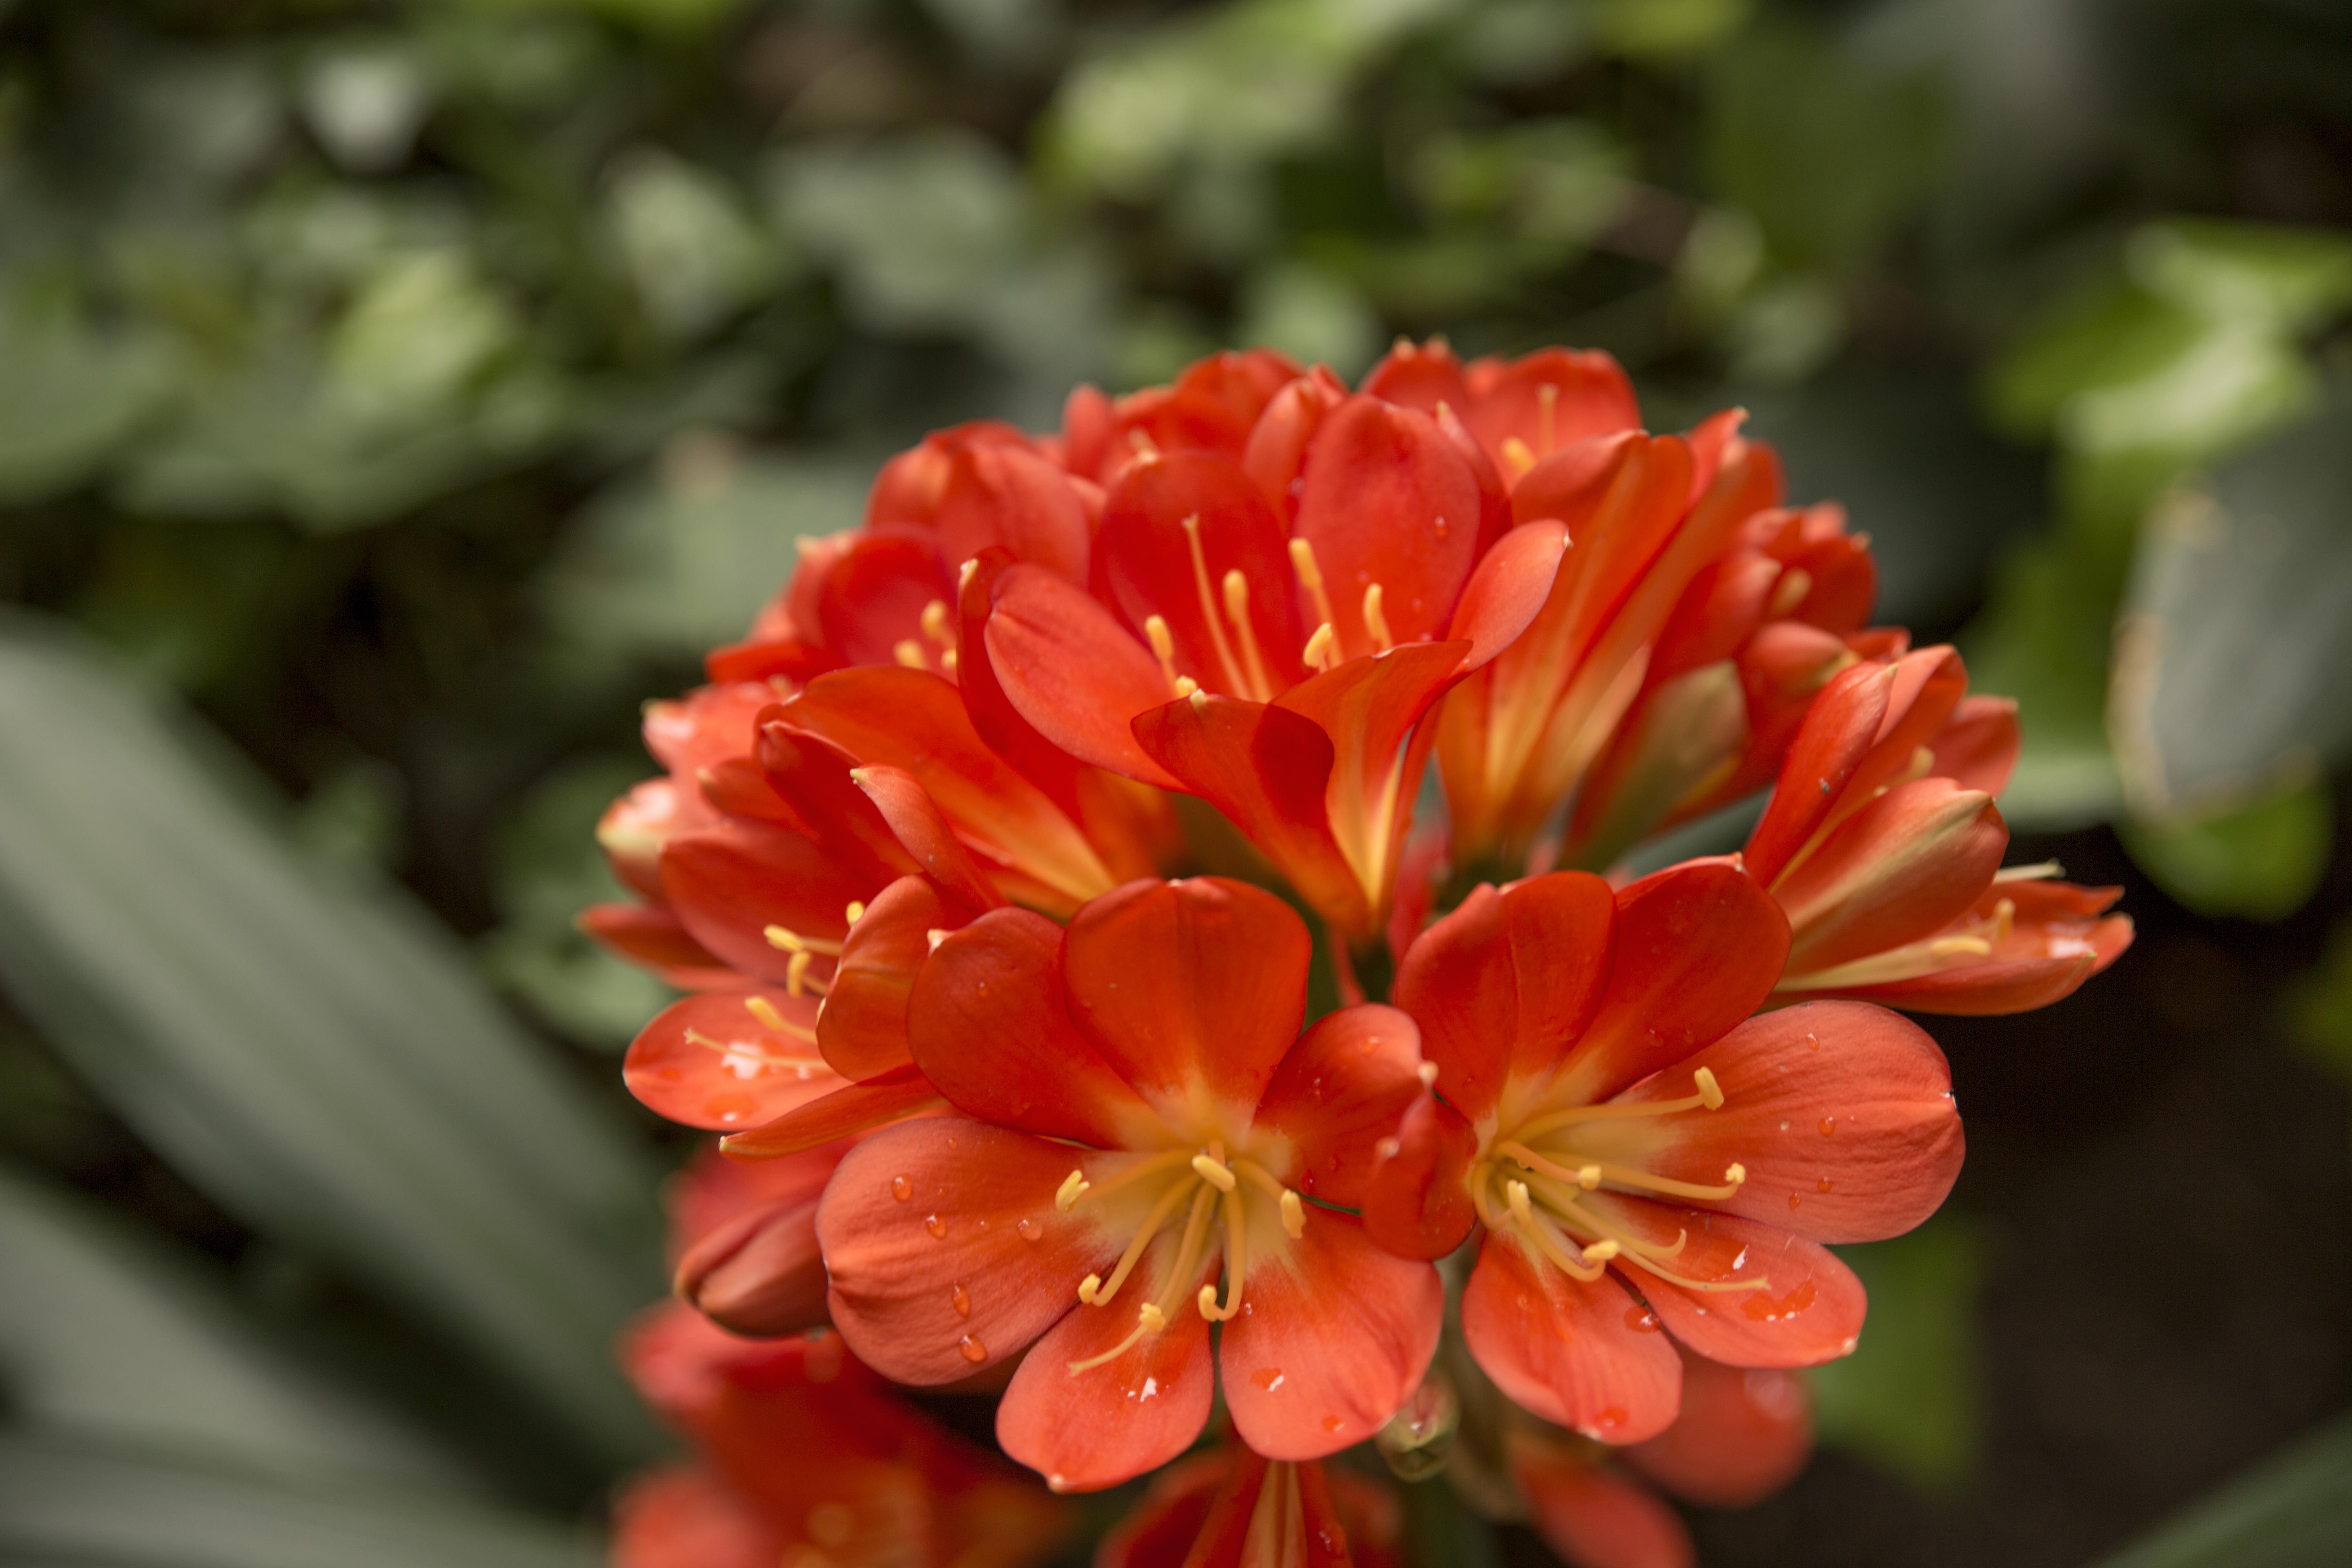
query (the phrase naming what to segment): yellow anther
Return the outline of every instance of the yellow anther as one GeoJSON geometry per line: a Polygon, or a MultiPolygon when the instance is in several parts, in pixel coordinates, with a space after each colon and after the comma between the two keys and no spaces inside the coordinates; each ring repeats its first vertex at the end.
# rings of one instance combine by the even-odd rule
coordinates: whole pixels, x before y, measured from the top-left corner
{"type": "Polygon", "coordinates": [[[1155,1334],[1163,1331],[1166,1326],[1164,1313],[1157,1305],[1147,1301],[1139,1308],[1139,1324],[1148,1331],[1155,1334]]]}
{"type": "Polygon", "coordinates": [[[1582,1259],[1588,1264],[1601,1263],[1619,1255],[1622,1248],[1621,1244],[1613,1238],[1604,1238],[1583,1247],[1581,1253],[1582,1259]]]}
{"type": "Polygon", "coordinates": [[[1090,1272],[1081,1282],[1077,1293],[1078,1297],[1082,1303],[1092,1304],[1096,1295],[1100,1289],[1102,1283],[1101,1275],[1090,1272]]]}
{"type": "Polygon", "coordinates": [[[1335,620],[1325,581],[1310,542],[1302,538],[1294,538],[1288,542],[1287,549],[1295,574],[1301,586],[1307,594],[1320,621],[1328,625],[1335,620]]]}
{"type": "Polygon", "coordinates": [[[1182,518],[1180,525],[1186,535],[1198,602],[1227,690],[1248,691],[1244,674],[1225,635],[1218,616],[1218,605],[1212,589],[1198,513],[1182,518]]]}
{"type": "Polygon", "coordinates": [[[854,927],[863,917],[867,908],[863,900],[851,900],[845,909],[845,923],[854,927]]]}
{"type": "Polygon", "coordinates": [[[798,997],[804,994],[809,988],[809,969],[814,959],[814,954],[803,950],[791,954],[787,966],[786,985],[789,995],[798,997]]]}
{"type": "Polygon", "coordinates": [[[1156,460],[1160,455],[1159,450],[1148,433],[1139,427],[1129,431],[1129,440],[1131,449],[1139,458],[1145,460],[1156,460]]]}
{"type": "Polygon", "coordinates": [[[1707,1110],[1719,1109],[1725,1102],[1725,1096],[1710,1068],[1701,1066],[1695,1070],[1694,1076],[1698,1094],[1707,1110]]]}
{"type": "Polygon", "coordinates": [[[940,668],[942,673],[951,677],[955,675],[959,666],[958,652],[950,647],[941,654],[940,659],[940,668]]]}
{"type": "Polygon", "coordinates": [[[1734,1163],[1726,1169],[1723,1178],[1724,1184],[1735,1188],[1744,1184],[1748,1175],[1743,1163],[1734,1163]]]}
{"type": "Polygon", "coordinates": [[[927,943],[927,952],[935,952],[945,940],[952,933],[944,928],[929,928],[926,932],[927,943]]]}
{"type": "Polygon", "coordinates": [[[761,1026],[775,1032],[788,1032],[789,1026],[782,1015],[766,997],[755,994],[745,998],[745,1008],[761,1026]]]}
{"type": "Polygon", "coordinates": [[[927,603],[919,617],[919,625],[925,635],[942,647],[951,647],[955,639],[947,605],[941,600],[934,599],[927,603]]]}
{"type": "Polygon", "coordinates": [[[1984,938],[1974,936],[1956,936],[1935,940],[1929,943],[1930,956],[1940,958],[1958,956],[1989,956],[1993,950],[1991,942],[1984,938]]]}
{"type": "Polygon", "coordinates": [[[1395,646],[1383,615],[1383,588],[1380,583],[1372,583],[1366,587],[1361,603],[1361,617],[1366,630],[1380,652],[1387,652],[1395,646]]]}
{"type": "Polygon", "coordinates": [[[1293,1240],[1302,1238],[1304,1228],[1304,1205],[1299,1194],[1294,1191],[1285,1190],[1279,1201],[1279,1207],[1282,1224],[1286,1235],[1293,1240]]]}
{"type": "Polygon", "coordinates": [[[2023,880],[2036,880],[2063,876],[2063,868],[2060,862],[2051,859],[2028,865],[2002,868],[1994,874],[1993,881],[1997,884],[2023,880]]]}
{"type": "Polygon", "coordinates": [[[1216,1287],[1213,1284],[1205,1284],[1200,1287],[1195,1298],[1197,1310],[1203,1319],[1212,1322],[1223,1321],[1216,1302],[1216,1287]]]}
{"type": "Polygon", "coordinates": [[[977,557],[967,559],[961,563],[958,570],[958,588],[960,595],[964,587],[968,584],[977,569],[977,557]]]}
{"type": "Polygon", "coordinates": [[[1205,711],[1208,706],[1208,694],[1201,689],[1197,682],[1187,677],[1179,679],[1177,693],[1180,699],[1189,700],[1196,712],[1205,711]]]}
{"type": "Polygon", "coordinates": [[[1523,1227],[1532,1228],[1532,1217],[1528,1184],[1523,1181],[1512,1179],[1505,1182],[1505,1190],[1507,1206],[1512,1216],[1523,1227]]]}
{"type": "Polygon", "coordinates": [[[1330,622],[1327,620],[1318,626],[1305,645],[1303,661],[1319,671],[1327,671],[1335,668],[1341,662],[1337,636],[1330,622]]]}
{"type": "Polygon", "coordinates": [[[1067,1213],[1090,1185],[1080,1170],[1074,1169],[1060,1185],[1055,1198],[1056,1209],[1067,1213]]]}
{"type": "Polygon", "coordinates": [[[780,925],[769,925],[763,929],[763,937],[772,946],[787,952],[809,952],[829,956],[838,956],[842,945],[836,942],[803,936],[780,925]]]}
{"type": "Polygon", "coordinates": [[[1577,1169],[1576,1179],[1580,1186],[1588,1191],[1598,1189],[1602,1178],[1602,1172],[1599,1164],[1588,1163],[1577,1169]]]}
{"type": "Polygon", "coordinates": [[[1234,1173],[1220,1162],[1204,1153],[1193,1157],[1190,1166],[1202,1178],[1223,1193],[1229,1193],[1234,1190],[1237,1183],[1234,1173]]]}
{"type": "Polygon", "coordinates": [[[929,668],[929,661],[919,644],[913,638],[898,640],[893,647],[893,657],[898,664],[909,668],[925,669],[929,668]]]}
{"type": "Polygon", "coordinates": [[[1506,437],[1501,444],[1501,451],[1507,471],[1505,478],[1514,483],[1536,465],[1537,457],[1522,439],[1515,436],[1506,437]]]}
{"type": "MultiPolygon", "coordinates": [[[[1171,633],[1164,618],[1156,613],[1147,617],[1144,628],[1148,641],[1160,665],[1164,679],[1172,689],[1180,688],[1181,682],[1173,664],[1174,645],[1171,633]]],[[[1178,696],[1185,695],[1180,689],[1178,696]]]]}
{"type": "Polygon", "coordinates": [[[1436,1063],[1423,1060],[1415,1069],[1417,1078],[1424,1089],[1433,1089],[1439,1076],[1439,1068],[1436,1063]]]}
{"type": "Polygon", "coordinates": [[[1156,1335],[1165,1329],[1165,1316],[1154,1303],[1145,1302],[1139,1310],[1137,1325],[1127,1336],[1108,1351],[1091,1358],[1068,1363],[1071,1373],[1075,1375],[1114,1360],[1130,1348],[1148,1333],[1156,1335]]]}

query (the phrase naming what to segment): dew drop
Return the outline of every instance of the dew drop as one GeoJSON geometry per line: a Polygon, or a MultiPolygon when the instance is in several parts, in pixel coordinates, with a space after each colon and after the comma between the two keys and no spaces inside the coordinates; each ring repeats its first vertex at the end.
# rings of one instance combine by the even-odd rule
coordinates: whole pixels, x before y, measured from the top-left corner
{"type": "Polygon", "coordinates": [[[1789,1197],[1789,1205],[1792,1212],[1800,1208],[1801,1201],[1798,1194],[1790,1194],[1789,1197]]]}
{"type": "Polygon", "coordinates": [[[946,1141],[946,1146],[949,1150],[952,1151],[958,1148],[958,1141],[953,1137],[949,1137],[946,1141]]]}
{"type": "Polygon", "coordinates": [[[1628,1308],[1624,1320],[1626,1326],[1637,1332],[1660,1332],[1661,1325],[1654,1312],[1638,1304],[1628,1308]]]}
{"type": "Polygon", "coordinates": [[[936,1238],[944,1238],[947,1227],[943,1219],[935,1213],[926,1216],[924,1223],[925,1228],[936,1238]]]}
{"type": "Polygon", "coordinates": [[[1819,1132],[1825,1137],[1832,1136],[1835,1129],[1835,1117],[1823,1117],[1819,1123],[1819,1132]]]}
{"type": "Polygon", "coordinates": [[[1321,1425],[1324,1431],[1328,1433],[1338,1433],[1345,1424],[1340,1416],[1334,1415],[1327,1415],[1322,1420],[1321,1425]]]}
{"type": "Polygon", "coordinates": [[[1034,1243],[1041,1239],[1044,1228],[1034,1219],[1024,1217],[1016,1224],[1016,1233],[1026,1241],[1034,1243]]]}
{"type": "Polygon", "coordinates": [[[1784,1120],[1780,1122],[1779,1127],[1780,1131],[1785,1131],[1789,1130],[1790,1126],[1790,1121],[1784,1120]]]}
{"type": "Polygon", "coordinates": [[[894,1198],[900,1202],[909,1201],[911,1194],[911,1184],[907,1176],[901,1174],[891,1177],[890,1190],[894,1198]]]}
{"type": "Polygon", "coordinates": [[[1266,1367],[1257,1370],[1250,1374],[1250,1382],[1262,1391],[1272,1392],[1285,1381],[1285,1375],[1279,1368],[1266,1367]]]}
{"type": "Polygon", "coordinates": [[[983,1343],[971,1334],[965,1334],[960,1340],[958,1349],[967,1362],[977,1364],[986,1360],[988,1352],[983,1343]]]}
{"type": "Polygon", "coordinates": [[[1825,1194],[1831,1193],[1832,1189],[1832,1181],[1827,1177],[1818,1178],[1817,1186],[1817,1192],[1825,1194]]]}
{"type": "Polygon", "coordinates": [[[967,1290],[959,1283],[953,1283],[951,1287],[951,1303],[959,1318],[968,1318],[971,1313],[971,1301],[967,1290]]]}
{"type": "Polygon", "coordinates": [[[1611,1406],[1601,1412],[1595,1418],[1595,1426],[1601,1430],[1613,1430],[1622,1427],[1628,1419],[1627,1414],[1622,1407],[1611,1406]]]}

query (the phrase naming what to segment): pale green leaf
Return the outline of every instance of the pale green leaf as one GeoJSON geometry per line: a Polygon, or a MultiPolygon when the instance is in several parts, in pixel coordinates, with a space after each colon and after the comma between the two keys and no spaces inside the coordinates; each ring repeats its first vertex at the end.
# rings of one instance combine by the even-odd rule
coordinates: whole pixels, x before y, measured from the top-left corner
{"type": "Polygon", "coordinates": [[[224,796],[162,714],[37,622],[16,621],[0,633],[0,975],[16,1005],[155,1149],[246,1221],[333,1261],[456,1336],[605,1455],[638,1451],[648,1426],[609,1358],[612,1332],[656,1290],[648,1163],[572,1082],[487,998],[446,939],[392,889],[321,876],[224,796]]]}
{"type": "Polygon", "coordinates": [[[2131,1548],[2103,1561],[2097,1568],[2334,1568],[2352,1559],[2352,1424],[2340,1421],[2293,1447],[2193,1505],[2188,1511],[2131,1548]]]}
{"type": "Polygon", "coordinates": [[[2209,816],[2158,823],[2126,822],[2118,831],[2135,860],[2179,901],[2200,914],[2279,921],[2303,906],[2317,889],[2326,871],[2333,836],[2333,801],[2324,781],[2287,788],[2269,798],[2209,816]]]}
{"type": "Polygon", "coordinates": [[[1965,1479],[1977,1459],[1981,1426],[1978,1297],[1983,1268],[1981,1237],[1964,1217],[1948,1213],[1902,1238],[1838,1250],[1870,1294],[1870,1317],[1853,1354],[1811,1371],[1822,1440],[1886,1468],[1927,1489],[1949,1489],[1965,1479]]]}
{"type": "Polygon", "coordinates": [[[285,1352],[257,1323],[240,1314],[208,1266],[137,1234],[93,1204],[0,1171],[0,1255],[8,1260],[7,1282],[0,1288],[0,1375],[14,1419],[93,1440],[166,1448],[294,1478],[373,1479],[470,1490],[463,1472],[417,1435],[285,1352]]]}

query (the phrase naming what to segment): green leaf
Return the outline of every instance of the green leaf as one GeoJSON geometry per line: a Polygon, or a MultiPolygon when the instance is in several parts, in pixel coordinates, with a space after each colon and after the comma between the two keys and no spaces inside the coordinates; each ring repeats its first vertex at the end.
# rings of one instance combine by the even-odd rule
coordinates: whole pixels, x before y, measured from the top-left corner
{"type": "Polygon", "coordinates": [[[1977,1460],[1981,1431],[1977,1299],[1982,1273],[1982,1237],[1964,1217],[1948,1213],[1899,1239],[1837,1250],[1864,1283],[1871,1302],[1868,1321],[1853,1354],[1811,1371],[1822,1440],[1884,1466],[1926,1489],[1946,1490],[1964,1481],[1977,1460]]]}
{"type": "Polygon", "coordinates": [[[797,541],[855,526],[861,518],[871,467],[853,460],[748,455],[728,437],[701,433],[676,438],[667,447],[660,476],[614,487],[594,503],[540,579],[541,600],[564,643],[592,660],[645,657],[698,658],[708,647],[742,638],[756,613],[797,564],[797,541]]]}
{"type": "Polygon", "coordinates": [[[2296,980],[2288,995],[2290,1023],[2296,1037],[2314,1058],[2347,1080],[2352,1080],[2352,919],[2336,924],[2321,962],[2296,980]]]}
{"type": "Polygon", "coordinates": [[[2023,745],[2016,773],[2000,800],[2000,809],[2014,826],[2042,831],[2069,830],[2109,819],[2122,809],[2122,784],[2105,731],[2106,668],[2115,591],[2106,552],[2072,534],[2035,541],[2013,552],[1997,573],[1986,611],[1961,638],[1974,690],[2012,697],[2018,702],[2023,745]]]}
{"type": "Polygon", "coordinates": [[[656,1293],[648,1162],[480,989],[446,939],[392,889],[321,876],[226,798],[163,715],[37,622],[0,625],[0,732],[37,741],[0,750],[0,973],[14,1001],[127,1121],[193,1180],[248,1222],[340,1265],[452,1334],[574,1432],[583,1448],[613,1458],[642,1451],[647,1418],[610,1362],[610,1337],[631,1310],[656,1293]]]}
{"type": "Polygon", "coordinates": [[[595,1568],[602,1561],[600,1546],[577,1527],[435,1494],[290,1483],[164,1457],[106,1449],[16,1434],[0,1434],[0,1558],[11,1563],[106,1564],[110,1568],[595,1568]]]}
{"type": "Polygon", "coordinates": [[[295,1361],[238,1311],[205,1267],[132,1232],[95,1205],[0,1171],[0,1254],[9,1260],[10,1286],[0,1293],[0,1375],[14,1419],[100,1441],[172,1449],[295,1479],[365,1479],[463,1490],[472,1486],[450,1461],[358,1397],[295,1361]]]}
{"type": "Polygon", "coordinates": [[[157,410],[172,382],[168,359],[158,342],[142,335],[96,332],[66,313],[32,311],[20,306],[0,308],[0,503],[28,501],[80,484],[157,410]]]}
{"type": "Polygon", "coordinates": [[[753,222],[736,193],[713,173],[665,153],[643,148],[623,159],[612,178],[607,221],[631,276],[653,319],[666,332],[681,339],[697,336],[763,294],[781,277],[783,258],[769,235],[753,222]]]}
{"type": "Polygon", "coordinates": [[[2209,815],[2278,791],[2352,753],[2352,387],[2328,416],[2225,466],[2204,486],[2177,491],[2153,510],[2146,525],[2120,620],[2109,721],[2132,802],[2142,816],[2209,815]]]}
{"type": "Polygon", "coordinates": [[[1870,263],[1919,203],[1937,165],[1942,119],[1937,98],[1922,78],[1874,69],[1835,43],[1793,28],[1774,28],[1743,38],[1738,47],[1723,51],[1709,107],[1708,146],[1716,194],[1754,214],[1775,257],[1799,267],[1843,273],[1870,263]]]}
{"type": "Polygon", "coordinates": [[[2149,1537],[2099,1564],[2099,1568],[2332,1568],[2352,1559],[2352,1422],[2338,1421],[2210,1495],[2149,1537]]]}
{"type": "Polygon", "coordinates": [[[2132,858],[2177,900],[2200,914],[2276,921],[2294,912],[2315,894],[2326,870],[2333,834],[2333,799],[2325,782],[2311,782],[2244,807],[2205,818],[2172,823],[2127,822],[2118,831],[2132,858]]]}

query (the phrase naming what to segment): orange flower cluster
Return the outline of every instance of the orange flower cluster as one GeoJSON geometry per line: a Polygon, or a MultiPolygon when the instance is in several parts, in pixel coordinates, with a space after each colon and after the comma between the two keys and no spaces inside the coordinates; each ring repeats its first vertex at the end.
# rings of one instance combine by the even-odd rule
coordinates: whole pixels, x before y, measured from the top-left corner
{"type": "Polygon", "coordinates": [[[1613,361],[1562,350],[1465,364],[1435,342],[1400,345],[1357,389],[1265,352],[1223,354],[1124,398],[1080,388],[1054,437],[982,422],[937,433],[883,467],[861,528],[817,541],[744,640],[710,654],[709,686],[648,710],[646,740],[665,773],[614,804],[599,836],[635,901],[588,910],[585,928],[687,992],[632,1047],[626,1081],[658,1113],[724,1135],[678,1257],[679,1307],[636,1343],[640,1381],[699,1441],[706,1468],[645,1483],[624,1510],[623,1561],[908,1562],[1024,1561],[1051,1540],[1057,1517],[887,1392],[887,1384],[995,1392],[998,1445],[1057,1491],[1097,1490],[1167,1468],[1098,1556],[1107,1564],[1395,1562],[1396,1500],[1344,1450],[1451,1455],[1480,1506],[1528,1517],[1565,1557],[1600,1568],[1686,1561],[1680,1525],[1623,1471],[1706,1503],[1751,1501],[1794,1473],[1811,1443],[1799,1368],[1850,1352],[1864,1327],[1862,1289],[1825,1245],[1899,1235],[1936,1210],[1959,1172],[1962,1135],[1943,1056],[1899,1014],[2013,1012],[2063,997],[2129,944],[2130,923],[2046,865],[2006,868],[1998,795],[2018,750],[2013,704],[1969,693],[1958,657],[1868,625],[1875,568],[1836,507],[1786,507],[1778,460],[1727,412],[1683,435],[1650,435],[1613,361]],[[1631,879],[1619,865],[1643,838],[1762,796],[1744,848],[1631,879]],[[1414,822],[1433,759],[1444,820],[1414,822]]]}

